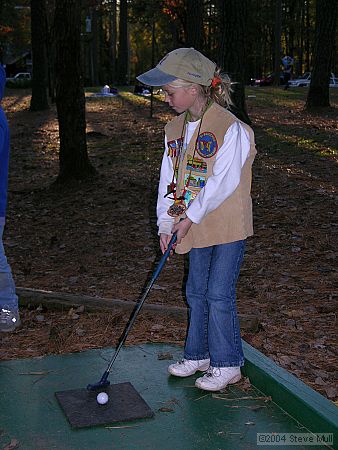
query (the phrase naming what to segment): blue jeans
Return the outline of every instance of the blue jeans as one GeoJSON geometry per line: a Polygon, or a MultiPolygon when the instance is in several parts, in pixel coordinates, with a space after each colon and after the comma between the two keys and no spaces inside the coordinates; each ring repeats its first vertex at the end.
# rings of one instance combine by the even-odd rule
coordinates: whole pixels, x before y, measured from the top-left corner
{"type": "Polygon", "coordinates": [[[245,240],[203,248],[193,248],[189,254],[189,273],[186,288],[187,301],[189,306],[189,326],[185,345],[184,358],[192,360],[210,359],[210,365],[214,367],[236,367],[244,365],[244,361],[236,303],[236,285],[245,249],[245,240]]]}
{"type": "Polygon", "coordinates": [[[7,305],[12,309],[18,309],[18,298],[16,294],[15,285],[12,275],[11,270],[6,258],[2,239],[3,235],[4,225],[0,223],[0,308],[7,305]]]}

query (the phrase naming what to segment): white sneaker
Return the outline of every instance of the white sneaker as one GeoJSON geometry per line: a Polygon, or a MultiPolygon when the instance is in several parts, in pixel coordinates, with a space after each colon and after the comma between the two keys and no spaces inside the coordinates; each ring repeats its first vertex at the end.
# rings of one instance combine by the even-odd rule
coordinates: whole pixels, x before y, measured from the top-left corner
{"type": "Polygon", "coordinates": [[[237,382],[241,379],[241,372],[239,367],[223,367],[219,368],[210,366],[206,374],[202,377],[196,379],[195,386],[201,389],[209,391],[217,391],[225,388],[229,384],[233,384],[237,382]]]}
{"type": "Polygon", "coordinates": [[[174,364],[171,364],[168,368],[169,373],[175,376],[182,377],[186,377],[190,376],[194,374],[198,371],[206,371],[209,367],[210,363],[210,359],[196,360],[191,360],[183,359],[174,364]]]}

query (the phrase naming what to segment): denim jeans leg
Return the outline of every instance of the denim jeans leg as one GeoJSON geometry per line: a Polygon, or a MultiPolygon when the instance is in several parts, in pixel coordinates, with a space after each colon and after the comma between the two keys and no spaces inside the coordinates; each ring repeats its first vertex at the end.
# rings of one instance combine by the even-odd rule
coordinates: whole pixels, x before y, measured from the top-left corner
{"type": "Polygon", "coordinates": [[[230,243],[214,246],[211,261],[209,275],[207,297],[209,311],[208,334],[208,340],[210,356],[210,364],[214,367],[231,367],[242,366],[244,363],[244,359],[241,341],[239,321],[237,313],[236,298],[236,285],[241,265],[244,255],[245,245],[245,241],[238,241],[230,243]]]}
{"type": "Polygon", "coordinates": [[[6,258],[2,239],[3,233],[4,225],[0,224],[0,307],[7,306],[14,309],[18,309],[18,298],[16,294],[15,284],[12,275],[11,270],[6,258]]]}
{"type": "Polygon", "coordinates": [[[186,293],[189,310],[189,319],[188,330],[185,345],[184,358],[192,360],[209,359],[208,342],[208,308],[206,295],[208,284],[209,271],[211,256],[211,247],[199,249],[192,248],[189,253],[189,273],[186,288],[186,293]]]}

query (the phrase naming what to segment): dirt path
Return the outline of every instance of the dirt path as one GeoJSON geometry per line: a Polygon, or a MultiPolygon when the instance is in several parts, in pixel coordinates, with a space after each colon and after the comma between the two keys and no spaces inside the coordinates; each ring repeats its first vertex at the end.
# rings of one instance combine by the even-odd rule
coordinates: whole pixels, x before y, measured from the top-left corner
{"type": "MultiPolygon", "coordinates": [[[[50,185],[58,170],[58,129],[54,109],[47,113],[32,113],[27,110],[29,98],[24,91],[19,98],[18,91],[7,97],[4,105],[11,125],[12,149],[8,218],[5,239],[6,249],[18,286],[136,301],[152,271],[158,252],[155,211],[156,187],[162,152],[162,126],[173,115],[157,101],[155,119],[150,119],[143,100],[127,94],[122,97],[102,99],[88,98],[87,107],[89,155],[99,174],[95,180],[61,188],[50,185]]],[[[238,289],[239,312],[258,314],[261,322],[260,333],[243,335],[247,341],[317,390],[332,399],[336,398],[335,378],[337,365],[335,338],[337,303],[334,288],[337,272],[334,261],[337,244],[335,225],[337,165],[332,149],[337,146],[337,130],[334,110],[326,115],[305,115],[298,100],[281,99],[279,104],[263,100],[258,95],[248,103],[257,138],[258,155],[254,167],[253,193],[255,222],[255,237],[250,239],[238,289]]],[[[29,357],[54,352],[77,351],[88,348],[114,345],[129,317],[123,312],[103,313],[45,311],[27,308],[22,310],[23,326],[14,334],[2,337],[1,358],[29,357]]],[[[161,341],[183,343],[186,326],[185,321],[143,313],[138,320],[128,342],[161,341]]],[[[177,255],[168,262],[147,302],[183,306],[182,285],[185,258],[177,255]]]]}

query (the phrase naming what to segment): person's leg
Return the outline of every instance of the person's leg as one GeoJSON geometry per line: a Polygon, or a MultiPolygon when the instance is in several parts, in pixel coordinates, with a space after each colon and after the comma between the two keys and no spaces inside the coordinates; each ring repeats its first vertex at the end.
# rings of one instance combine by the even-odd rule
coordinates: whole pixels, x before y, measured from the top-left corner
{"type": "Polygon", "coordinates": [[[189,251],[189,271],[186,288],[186,294],[189,307],[189,320],[188,331],[185,346],[184,356],[186,359],[197,360],[209,358],[208,337],[208,322],[209,318],[207,298],[206,297],[208,286],[209,273],[212,255],[213,251],[213,247],[208,247],[204,248],[194,248],[189,251]]]}
{"type": "Polygon", "coordinates": [[[289,87],[289,81],[291,77],[289,73],[285,73],[287,74],[284,74],[284,78],[285,84],[284,90],[287,90],[289,87]]]}
{"type": "Polygon", "coordinates": [[[6,258],[2,239],[3,233],[4,225],[0,224],[0,331],[13,331],[17,327],[19,323],[18,302],[18,298],[16,294],[15,285],[12,275],[11,270],[6,258]]]}
{"type": "Polygon", "coordinates": [[[189,321],[183,360],[169,366],[168,370],[172,375],[181,376],[189,376],[197,372],[197,370],[204,371],[208,369],[209,365],[208,334],[208,307],[206,299],[206,294],[208,287],[209,270],[212,252],[212,247],[199,249],[193,248],[189,253],[189,273],[186,288],[186,293],[189,310],[189,321]]]}
{"type": "Polygon", "coordinates": [[[244,364],[244,360],[241,342],[239,322],[236,303],[236,285],[244,255],[245,241],[238,241],[233,243],[218,245],[214,247],[211,265],[207,295],[209,310],[208,336],[211,365],[214,367],[237,367],[244,364]]]}
{"type": "Polygon", "coordinates": [[[227,384],[235,382],[240,379],[240,371],[239,367],[244,364],[244,357],[241,342],[239,322],[236,304],[236,285],[240,269],[244,254],[245,245],[245,241],[238,241],[231,243],[214,246],[210,267],[208,289],[206,294],[209,310],[208,333],[208,341],[210,357],[210,363],[211,369],[209,373],[196,381],[196,385],[202,389],[213,390],[218,390],[224,388],[227,384]]]}

